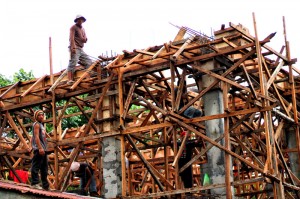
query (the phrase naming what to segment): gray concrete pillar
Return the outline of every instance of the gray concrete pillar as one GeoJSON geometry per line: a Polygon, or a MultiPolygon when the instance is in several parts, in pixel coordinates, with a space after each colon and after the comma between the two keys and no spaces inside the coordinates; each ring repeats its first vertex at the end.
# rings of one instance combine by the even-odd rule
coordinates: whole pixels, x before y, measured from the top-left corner
{"type": "Polygon", "coordinates": [[[122,179],[121,158],[121,144],[120,140],[116,137],[105,137],[107,138],[103,138],[102,153],[102,157],[103,157],[102,161],[103,169],[103,178],[102,195],[106,198],[115,198],[122,195],[122,179]]]}
{"type": "Polygon", "coordinates": [[[286,129],[286,134],[287,144],[289,149],[294,149],[297,151],[293,152],[289,152],[288,155],[289,155],[290,167],[291,171],[300,179],[300,173],[299,158],[297,150],[297,141],[295,128],[291,128],[293,127],[286,129]]]}
{"type": "MultiPolygon", "coordinates": [[[[225,156],[223,151],[216,147],[214,147],[207,152],[208,163],[202,165],[202,175],[208,175],[210,180],[210,184],[214,184],[225,183],[225,156]]],[[[224,113],[223,96],[222,92],[220,88],[215,89],[208,92],[203,96],[204,108],[204,112],[206,116],[224,113]]],[[[205,121],[206,131],[206,135],[214,140],[224,133],[224,119],[216,119],[212,120],[205,121]]],[[[216,79],[208,75],[202,75],[202,90],[212,84],[216,79]]],[[[216,67],[218,67],[215,62],[211,60],[200,66],[205,69],[210,70],[216,67]]],[[[220,198],[226,198],[225,194],[227,189],[225,188],[212,189],[210,194],[219,194],[224,195],[220,198]]],[[[224,146],[224,139],[219,143],[224,146]]],[[[232,172],[231,174],[231,182],[232,180],[232,172]]],[[[234,193],[233,190],[232,188],[232,193],[234,193]]]]}

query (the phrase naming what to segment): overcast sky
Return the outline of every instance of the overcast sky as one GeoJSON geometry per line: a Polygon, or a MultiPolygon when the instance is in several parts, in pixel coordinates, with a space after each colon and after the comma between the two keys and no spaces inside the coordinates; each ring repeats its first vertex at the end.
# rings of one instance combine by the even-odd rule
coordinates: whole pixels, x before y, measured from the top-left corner
{"type": "Polygon", "coordinates": [[[278,0],[217,0],[213,1],[193,0],[111,0],[104,1],[96,0],[1,0],[0,9],[1,24],[0,29],[0,74],[10,77],[22,67],[28,73],[31,69],[35,77],[39,77],[45,74],[50,74],[49,63],[49,37],[52,37],[52,55],[54,72],[59,72],[67,67],[69,58],[68,48],[69,31],[77,14],[83,15],[87,20],[83,25],[87,33],[88,41],[84,48],[85,52],[94,58],[102,54],[120,53],[124,50],[143,49],[151,46],[160,45],[173,39],[179,30],[169,23],[181,26],[187,26],[195,30],[211,35],[212,31],[219,30],[222,24],[228,27],[229,22],[240,23],[249,28],[250,32],[254,37],[254,30],[252,14],[254,11],[257,23],[258,36],[261,40],[274,31],[278,33],[271,41],[270,46],[279,52],[284,42],[282,17],[285,17],[287,32],[287,37],[290,42],[292,58],[300,58],[299,41],[299,28],[300,10],[297,1],[293,0],[282,1],[278,0]]]}

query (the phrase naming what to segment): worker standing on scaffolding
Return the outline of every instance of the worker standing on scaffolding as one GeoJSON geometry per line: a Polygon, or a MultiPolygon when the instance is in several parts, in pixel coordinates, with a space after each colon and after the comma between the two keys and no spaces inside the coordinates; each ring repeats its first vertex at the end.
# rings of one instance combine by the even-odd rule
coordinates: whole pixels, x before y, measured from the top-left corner
{"type": "Polygon", "coordinates": [[[74,21],[75,23],[70,29],[70,34],[69,38],[70,44],[69,48],[70,52],[70,58],[68,68],[68,80],[67,84],[70,85],[74,83],[74,73],[75,67],[77,64],[79,60],[81,64],[87,68],[88,67],[92,64],[92,60],[89,57],[83,50],[84,45],[87,41],[87,37],[84,29],[81,25],[87,20],[81,15],[77,15],[74,21]]]}
{"type": "Polygon", "coordinates": [[[33,125],[32,145],[34,154],[32,159],[31,176],[31,185],[37,188],[42,188],[46,190],[49,190],[49,184],[47,179],[48,171],[48,165],[47,152],[46,154],[47,148],[46,131],[42,123],[44,120],[44,112],[41,110],[36,110],[34,114],[34,118],[36,121],[33,125]],[[39,182],[39,170],[40,172],[42,184],[42,187],[40,187],[39,182]]]}

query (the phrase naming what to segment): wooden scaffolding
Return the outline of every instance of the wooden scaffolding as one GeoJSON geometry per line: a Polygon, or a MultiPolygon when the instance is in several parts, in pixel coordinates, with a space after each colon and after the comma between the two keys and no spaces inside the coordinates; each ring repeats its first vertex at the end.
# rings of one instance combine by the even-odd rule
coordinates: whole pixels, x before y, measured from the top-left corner
{"type": "Polygon", "coordinates": [[[181,197],[189,191],[195,196],[210,196],[210,190],[225,187],[228,199],[234,196],[244,198],[267,198],[271,192],[275,198],[299,198],[300,179],[294,168],[299,169],[300,144],[299,139],[299,102],[300,70],[293,65],[297,60],[290,57],[289,43],[286,39],[280,52],[272,49],[270,44],[274,36],[273,32],[262,39],[258,39],[254,17],[255,36],[251,35],[245,27],[231,23],[227,28],[223,25],[221,29],[215,32],[213,38],[201,34],[187,27],[181,27],[174,40],[163,44],[129,52],[124,50],[122,54],[111,57],[100,57],[88,69],[78,66],[75,73],[75,83],[71,86],[66,84],[67,79],[62,75],[65,71],[31,80],[0,88],[0,178],[5,179],[8,171],[12,172],[19,178],[17,170],[29,171],[31,156],[31,132],[34,110],[38,108],[43,109],[47,116],[45,124],[54,128],[48,135],[49,151],[49,180],[51,187],[60,190],[66,190],[70,165],[74,160],[90,162],[96,170],[97,186],[102,187],[102,139],[109,137],[118,137],[121,141],[122,185],[122,196],[130,198],[143,198],[169,196],[181,197]],[[176,145],[181,131],[186,131],[201,144],[193,150],[193,159],[185,166],[193,165],[193,188],[184,189],[179,176],[181,170],[178,166],[178,160],[184,148],[176,145]],[[217,147],[225,153],[225,174],[224,183],[203,184],[202,164],[207,163],[207,152],[217,147]],[[215,89],[222,90],[224,110],[220,114],[206,115],[202,98],[207,93],[215,89]],[[219,138],[213,139],[206,135],[206,121],[224,118],[224,132],[219,138]],[[89,122],[77,128],[62,129],[61,124],[65,119],[81,115],[89,122]],[[182,114],[191,105],[205,113],[200,117],[189,119],[182,114]],[[209,82],[209,86],[203,87],[202,76],[214,77],[214,81],[209,82]],[[209,70],[201,66],[208,61],[214,62],[214,68],[209,70]],[[78,107],[78,113],[67,113],[69,107],[78,107]],[[179,105],[184,96],[189,101],[183,106],[179,105]],[[288,136],[293,136],[295,145],[289,144],[288,136]],[[293,155],[299,158],[295,161],[291,159],[293,155]]]}

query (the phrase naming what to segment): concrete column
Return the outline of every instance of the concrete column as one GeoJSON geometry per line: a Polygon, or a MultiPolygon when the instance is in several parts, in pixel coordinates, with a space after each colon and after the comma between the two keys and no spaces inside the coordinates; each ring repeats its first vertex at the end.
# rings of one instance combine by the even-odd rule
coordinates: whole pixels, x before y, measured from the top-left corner
{"type": "MultiPolygon", "coordinates": [[[[202,173],[203,179],[205,174],[209,175],[210,183],[211,184],[225,183],[225,159],[224,152],[216,147],[214,147],[207,152],[208,163],[202,165],[202,173]]],[[[224,113],[223,96],[222,92],[220,88],[215,89],[210,91],[206,93],[203,97],[204,107],[204,111],[206,116],[224,113]]],[[[210,120],[205,122],[206,130],[206,135],[214,140],[224,133],[224,119],[216,119],[210,120]]],[[[208,75],[202,75],[202,89],[208,87],[216,79],[208,75]]],[[[214,69],[212,68],[218,67],[215,62],[212,60],[201,65],[202,68],[209,70],[214,69]]],[[[211,194],[226,194],[226,188],[211,189],[211,194]]],[[[224,145],[224,139],[219,143],[224,145]]],[[[226,198],[225,195],[220,198],[226,198]]],[[[232,193],[234,193],[233,190],[232,188],[232,193]]],[[[204,182],[204,179],[201,180],[204,182]]],[[[232,179],[232,172],[231,177],[232,179]]],[[[234,198],[234,196],[231,197],[234,198]]]]}
{"type": "Polygon", "coordinates": [[[290,152],[288,153],[289,157],[291,171],[299,178],[300,178],[300,173],[299,158],[297,150],[297,142],[296,133],[295,129],[291,127],[291,128],[286,129],[286,137],[289,150],[290,149],[294,149],[297,151],[293,152],[290,152]]]}
{"type": "MultiPolygon", "coordinates": [[[[121,142],[119,137],[104,137],[102,141],[102,157],[103,179],[103,183],[102,187],[101,194],[105,198],[116,198],[122,196],[122,175],[121,152],[121,142]]],[[[102,123],[101,129],[103,133],[108,133],[115,130],[119,125],[119,119],[113,121],[112,118],[115,114],[119,114],[118,109],[114,104],[119,101],[117,99],[118,95],[112,96],[105,96],[103,102],[102,106],[103,106],[101,115],[103,119],[108,119],[102,123]]]]}
{"type": "Polygon", "coordinates": [[[115,137],[105,137],[107,138],[103,138],[102,152],[103,162],[102,161],[103,169],[103,180],[102,193],[105,199],[106,198],[115,198],[122,195],[122,178],[121,173],[122,175],[121,164],[121,144],[120,140],[115,137]]]}

